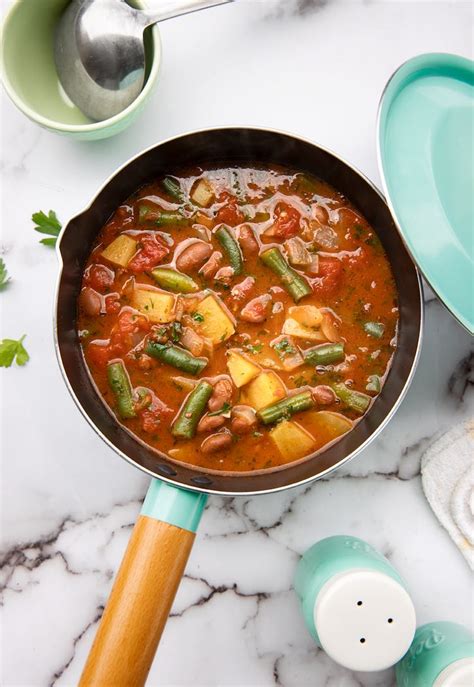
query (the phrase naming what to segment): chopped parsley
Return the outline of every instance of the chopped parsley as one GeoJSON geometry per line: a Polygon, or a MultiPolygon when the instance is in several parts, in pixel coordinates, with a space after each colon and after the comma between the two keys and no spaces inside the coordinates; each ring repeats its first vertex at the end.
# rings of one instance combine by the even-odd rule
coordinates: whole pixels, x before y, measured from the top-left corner
{"type": "Polygon", "coordinates": [[[295,349],[286,338],[282,339],[273,346],[278,353],[280,358],[284,358],[285,356],[295,352],[295,349]]]}
{"type": "Polygon", "coordinates": [[[174,343],[175,343],[179,342],[182,332],[182,327],[180,322],[174,321],[171,327],[171,338],[174,343]]]}
{"type": "Polygon", "coordinates": [[[15,360],[18,366],[23,366],[29,361],[29,356],[23,345],[23,341],[26,335],[23,335],[19,340],[3,339],[0,343],[0,367],[10,367],[15,360]]]}
{"type": "Polygon", "coordinates": [[[245,344],[244,347],[245,349],[255,355],[259,353],[263,350],[263,344],[259,343],[261,344],[245,344]]]}
{"type": "Polygon", "coordinates": [[[0,258],[0,290],[1,290],[5,287],[9,280],[8,273],[4,262],[2,258],[0,258]]]}
{"type": "Polygon", "coordinates": [[[356,239],[360,239],[364,230],[363,226],[357,223],[353,225],[353,231],[356,239]]]}
{"type": "Polygon", "coordinates": [[[298,376],[300,377],[296,377],[293,381],[296,388],[298,388],[307,384],[307,382],[304,376],[298,376]]]}
{"type": "Polygon", "coordinates": [[[196,310],[191,316],[193,320],[200,323],[204,321],[204,319],[205,319],[203,315],[197,311],[196,310]]]}
{"type": "Polygon", "coordinates": [[[218,410],[208,414],[208,417],[223,415],[227,414],[231,410],[231,406],[229,402],[224,402],[222,408],[218,410]]]}
{"type": "Polygon", "coordinates": [[[34,230],[40,233],[45,234],[50,236],[50,238],[41,239],[40,243],[49,246],[55,246],[59,234],[62,227],[61,223],[57,218],[56,213],[51,209],[47,215],[42,211],[32,214],[32,221],[35,223],[34,230]]]}

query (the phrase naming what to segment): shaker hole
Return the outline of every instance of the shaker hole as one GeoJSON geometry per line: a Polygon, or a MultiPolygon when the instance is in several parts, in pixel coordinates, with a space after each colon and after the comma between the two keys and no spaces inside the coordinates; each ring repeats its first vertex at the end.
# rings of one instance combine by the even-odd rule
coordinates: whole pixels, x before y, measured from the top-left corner
{"type": "Polygon", "coordinates": [[[363,603],[360,599],[357,603],[358,606],[362,606],[363,604],[363,603]]]}
{"type": "Polygon", "coordinates": [[[361,644],[365,643],[366,639],[365,641],[365,638],[360,638],[360,642],[361,644]]]}
{"type": "Polygon", "coordinates": [[[393,618],[388,618],[388,622],[389,624],[393,623],[393,618]]]}

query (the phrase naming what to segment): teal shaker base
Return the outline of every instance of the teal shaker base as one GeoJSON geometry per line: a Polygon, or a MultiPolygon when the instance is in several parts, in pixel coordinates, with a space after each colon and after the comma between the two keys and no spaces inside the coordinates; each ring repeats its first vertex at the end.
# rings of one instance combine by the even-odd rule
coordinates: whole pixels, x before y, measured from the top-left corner
{"type": "Polygon", "coordinates": [[[318,634],[314,622],[314,609],[317,597],[323,586],[334,576],[352,569],[370,569],[387,575],[405,588],[405,584],[402,579],[386,558],[379,553],[364,541],[354,537],[341,535],[327,538],[318,542],[309,549],[304,555],[298,566],[295,581],[295,589],[300,600],[303,613],[308,629],[316,642],[320,645],[318,634]]]}
{"type": "Polygon", "coordinates": [[[357,671],[380,671],[392,666],[403,657],[411,643],[415,632],[416,620],[413,603],[399,574],[383,556],[362,540],[349,536],[334,536],[318,542],[305,553],[297,569],[295,585],[308,629],[319,646],[336,662],[349,669],[357,671]]]}
{"type": "Polygon", "coordinates": [[[451,622],[434,622],[422,626],[417,630],[412,644],[408,652],[396,667],[397,687],[432,687],[437,679],[447,666],[461,659],[474,657],[474,637],[465,627],[451,622]]]}
{"type": "Polygon", "coordinates": [[[188,491],[174,486],[157,479],[152,479],[142,507],[141,514],[173,525],[192,532],[196,532],[207,500],[207,494],[188,491]]]}

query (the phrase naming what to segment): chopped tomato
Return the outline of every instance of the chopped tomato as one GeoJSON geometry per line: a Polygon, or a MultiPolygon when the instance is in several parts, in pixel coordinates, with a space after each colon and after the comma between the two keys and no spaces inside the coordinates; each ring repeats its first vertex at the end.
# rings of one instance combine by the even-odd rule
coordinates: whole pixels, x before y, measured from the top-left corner
{"type": "Polygon", "coordinates": [[[144,234],[139,240],[139,250],[128,264],[126,268],[136,273],[148,271],[157,266],[170,251],[169,247],[157,236],[148,234],[144,234]]]}
{"type": "MultiPolygon", "coordinates": [[[[153,434],[157,432],[160,427],[163,417],[170,414],[172,411],[166,406],[159,401],[159,405],[155,403],[152,407],[143,410],[140,414],[142,427],[143,431],[153,434]]],[[[155,399],[155,401],[159,399],[155,399]]]]}
{"type": "Polygon", "coordinates": [[[84,276],[84,283],[100,293],[104,293],[112,287],[115,277],[114,271],[108,267],[100,264],[92,264],[87,269],[84,276]]]}
{"type": "Polygon", "coordinates": [[[102,341],[91,341],[87,347],[87,356],[90,362],[91,362],[99,367],[104,367],[115,355],[111,347],[107,344],[102,341]]]}
{"type": "Polygon", "coordinates": [[[294,236],[299,232],[301,215],[298,210],[292,206],[283,202],[281,202],[276,205],[274,212],[274,223],[269,234],[279,238],[287,239],[294,236]]]}
{"type": "Polygon", "coordinates": [[[343,266],[340,260],[328,258],[319,258],[319,267],[318,276],[313,283],[313,290],[315,294],[328,295],[332,293],[340,286],[343,273],[343,266]]]}
{"type": "Polygon", "coordinates": [[[245,221],[245,217],[241,210],[239,209],[236,198],[227,192],[222,192],[218,198],[219,202],[226,202],[218,211],[216,215],[216,222],[226,224],[230,226],[236,226],[245,221]]]}
{"type": "Polygon", "coordinates": [[[147,318],[130,310],[123,310],[119,315],[116,323],[111,332],[110,339],[110,343],[116,353],[123,353],[134,348],[143,340],[144,336],[149,330],[151,325],[147,318]]]}
{"type": "Polygon", "coordinates": [[[266,319],[268,311],[272,298],[270,294],[265,294],[251,300],[242,310],[239,318],[251,323],[261,323],[266,319]]]}
{"type": "Polygon", "coordinates": [[[107,314],[115,314],[119,312],[121,307],[119,295],[116,293],[107,295],[104,299],[105,305],[105,310],[107,314]]]}

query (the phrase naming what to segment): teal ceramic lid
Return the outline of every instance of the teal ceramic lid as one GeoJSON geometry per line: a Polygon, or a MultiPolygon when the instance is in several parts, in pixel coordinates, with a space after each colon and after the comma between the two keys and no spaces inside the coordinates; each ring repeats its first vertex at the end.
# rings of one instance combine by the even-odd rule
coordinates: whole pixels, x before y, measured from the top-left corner
{"type": "Polygon", "coordinates": [[[429,285],[460,323],[474,334],[474,63],[468,59],[448,54],[425,54],[414,58],[403,64],[389,80],[381,100],[378,127],[378,149],[380,170],[388,203],[407,247],[429,285]]]}

